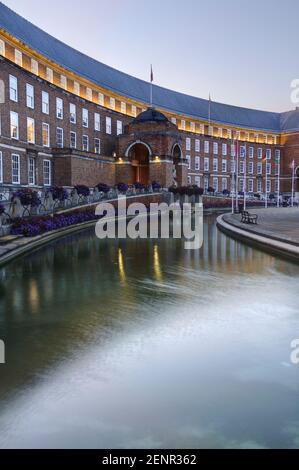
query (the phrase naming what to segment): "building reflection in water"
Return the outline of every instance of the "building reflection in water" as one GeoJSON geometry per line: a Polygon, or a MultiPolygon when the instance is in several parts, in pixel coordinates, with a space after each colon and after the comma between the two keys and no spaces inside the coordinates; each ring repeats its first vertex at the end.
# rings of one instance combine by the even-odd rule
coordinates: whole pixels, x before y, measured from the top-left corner
{"type": "Polygon", "coordinates": [[[155,276],[156,280],[160,282],[163,278],[160,261],[159,253],[159,249],[157,243],[154,247],[153,264],[155,276]]]}
{"type": "Polygon", "coordinates": [[[124,258],[122,250],[122,248],[119,248],[118,251],[118,261],[119,273],[121,281],[122,284],[125,285],[127,284],[126,271],[125,273],[124,262],[124,258]]]}

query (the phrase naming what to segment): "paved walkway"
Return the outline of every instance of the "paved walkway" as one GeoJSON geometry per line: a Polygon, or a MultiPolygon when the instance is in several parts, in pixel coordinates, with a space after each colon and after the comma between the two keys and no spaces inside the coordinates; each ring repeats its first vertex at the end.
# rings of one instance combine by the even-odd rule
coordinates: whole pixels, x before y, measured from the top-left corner
{"type": "Polygon", "coordinates": [[[240,214],[224,214],[217,219],[218,227],[227,233],[240,239],[267,249],[272,252],[288,256],[293,258],[299,261],[299,207],[291,208],[249,209],[249,213],[254,213],[258,215],[258,225],[240,223],[241,218],[240,214]]]}

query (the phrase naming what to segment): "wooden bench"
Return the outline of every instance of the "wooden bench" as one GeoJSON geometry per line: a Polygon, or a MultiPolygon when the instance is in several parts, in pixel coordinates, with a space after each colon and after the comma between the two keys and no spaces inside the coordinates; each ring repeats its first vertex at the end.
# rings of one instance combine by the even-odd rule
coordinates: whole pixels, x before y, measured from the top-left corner
{"type": "Polygon", "coordinates": [[[257,224],[258,216],[259,215],[253,214],[251,214],[247,211],[242,211],[241,219],[241,223],[253,224],[257,224]]]}

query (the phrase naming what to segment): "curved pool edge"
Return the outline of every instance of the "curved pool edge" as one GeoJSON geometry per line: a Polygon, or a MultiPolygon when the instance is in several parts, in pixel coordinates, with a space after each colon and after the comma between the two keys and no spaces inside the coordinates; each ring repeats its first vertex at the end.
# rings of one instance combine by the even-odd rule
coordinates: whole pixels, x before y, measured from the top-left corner
{"type": "Polygon", "coordinates": [[[227,235],[254,247],[259,248],[273,255],[282,257],[298,263],[299,261],[299,247],[287,241],[278,240],[269,236],[262,235],[260,234],[254,233],[242,228],[242,229],[224,220],[224,213],[218,217],[216,221],[218,229],[227,235]]]}

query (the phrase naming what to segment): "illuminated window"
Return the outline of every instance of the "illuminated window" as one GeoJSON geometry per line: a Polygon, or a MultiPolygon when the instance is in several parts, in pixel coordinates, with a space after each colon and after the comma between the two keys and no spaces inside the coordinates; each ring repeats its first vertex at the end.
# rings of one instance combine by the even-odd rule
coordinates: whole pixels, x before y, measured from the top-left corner
{"type": "Polygon", "coordinates": [[[218,137],[221,138],[223,137],[223,132],[222,128],[218,128],[218,137]]]}
{"type": "Polygon", "coordinates": [[[67,88],[67,78],[63,75],[61,75],[60,78],[60,83],[62,88],[66,90],[67,88]]]}
{"type": "Polygon", "coordinates": [[[112,132],[112,122],[110,117],[106,117],[106,132],[107,134],[111,134],[112,132]]]}
{"type": "Polygon", "coordinates": [[[86,99],[90,101],[92,101],[93,97],[92,89],[88,87],[86,89],[86,99]]]}
{"type": "Polygon", "coordinates": [[[38,75],[38,63],[35,59],[31,59],[31,72],[36,75],[38,75]]]}
{"type": "Polygon", "coordinates": [[[177,119],[174,117],[172,117],[171,120],[172,123],[176,125],[177,123],[177,119]]]}
{"type": "Polygon", "coordinates": [[[115,110],[115,99],[111,97],[110,98],[110,108],[113,110],[115,110]]]}
{"type": "Polygon", "coordinates": [[[212,136],[214,135],[214,128],[211,126],[209,126],[209,135],[212,136]]]}
{"type": "Polygon", "coordinates": [[[181,120],[181,130],[184,130],[185,132],[186,126],[186,121],[185,120],[181,120]]]}
{"type": "Polygon", "coordinates": [[[126,103],[125,102],[121,102],[121,113],[126,114],[126,103]]]}
{"type": "Polygon", "coordinates": [[[79,97],[80,95],[80,85],[79,83],[75,81],[73,85],[73,90],[74,94],[78,95],[79,97]]]}
{"type": "Polygon", "coordinates": [[[195,132],[195,124],[196,123],[192,122],[190,124],[190,132],[195,132]]]}
{"type": "Polygon", "coordinates": [[[204,124],[200,124],[200,132],[203,136],[204,135],[205,129],[205,128],[204,124]]]}
{"type": "Polygon", "coordinates": [[[9,84],[10,96],[10,100],[16,102],[18,101],[18,83],[17,78],[11,75],[9,77],[9,84]]]}
{"type": "Polygon", "coordinates": [[[102,93],[98,93],[98,101],[99,105],[104,106],[104,95],[102,93]]]}
{"type": "Polygon", "coordinates": [[[50,82],[51,83],[53,83],[53,70],[51,68],[47,67],[46,70],[46,80],[50,82]]]}
{"type": "Polygon", "coordinates": [[[137,113],[137,109],[136,106],[132,105],[132,116],[135,117],[136,117],[137,113]]]}
{"type": "Polygon", "coordinates": [[[233,130],[229,129],[227,131],[227,138],[230,139],[232,138],[232,131],[233,130]]]}
{"type": "Polygon", "coordinates": [[[20,184],[20,155],[14,154],[12,154],[12,183],[15,184],[20,184]]]}
{"type": "Polygon", "coordinates": [[[28,184],[32,186],[33,185],[35,185],[35,159],[31,157],[29,157],[28,162],[28,184]]]}
{"type": "Polygon", "coordinates": [[[4,41],[0,39],[0,55],[5,56],[5,45],[4,41]]]}
{"type": "Polygon", "coordinates": [[[70,103],[70,123],[75,124],[76,122],[76,105],[72,103],[70,103]]]}
{"type": "Polygon", "coordinates": [[[35,123],[34,119],[30,118],[27,118],[27,139],[28,143],[30,143],[34,144],[35,142],[35,123]]]}
{"type": "Polygon", "coordinates": [[[10,111],[10,134],[12,139],[14,139],[18,140],[19,138],[19,118],[18,113],[10,111]]]}
{"type": "Polygon", "coordinates": [[[45,147],[49,147],[50,145],[50,135],[49,124],[45,123],[43,123],[42,126],[42,138],[43,146],[45,147]]]}
{"type": "Polygon", "coordinates": [[[233,144],[231,146],[231,157],[235,157],[236,155],[236,146],[237,145],[233,144]]]}
{"type": "Polygon", "coordinates": [[[19,50],[15,49],[15,62],[18,66],[22,67],[22,54],[19,50]]]}
{"type": "Polygon", "coordinates": [[[29,108],[34,109],[34,88],[32,85],[28,84],[26,84],[26,106],[29,108]]]}

